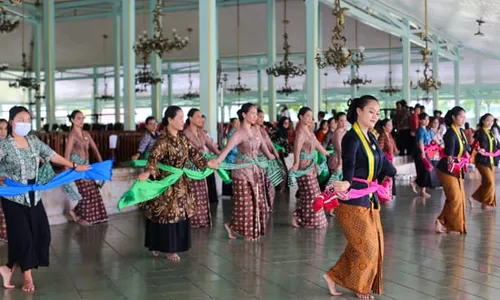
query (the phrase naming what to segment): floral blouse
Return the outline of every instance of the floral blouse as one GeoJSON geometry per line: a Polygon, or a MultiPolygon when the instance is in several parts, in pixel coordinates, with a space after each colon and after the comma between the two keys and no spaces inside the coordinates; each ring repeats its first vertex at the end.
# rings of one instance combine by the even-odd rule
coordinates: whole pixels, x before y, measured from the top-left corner
{"type": "MultiPolygon", "coordinates": [[[[41,157],[47,162],[51,160],[56,155],[55,151],[41,141],[34,135],[28,135],[26,138],[29,146],[25,148],[17,148],[14,139],[10,136],[3,140],[0,140],[0,173],[4,176],[22,184],[28,184],[28,181],[33,179],[38,180],[38,169],[41,157]]],[[[29,193],[19,195],[10,197],[5,197],[6,199],[26,206],[30,206],[29,193]]],[[[40,192],[35,190],[35,206],[40,200],[40,192]]]]}
{"type": "MultiPolygon", "coordinates": [[[[178,168],[183,168],[189,160],[196,167],[202,170],[206,168],[207,162],[202,152],[195,148],[189,140],[180,131],[176,137],[167,132],[166,134],[158,138],[151,152],[145,169],[150,172],[152,179],[157,180],[163,179],[170,174],[157,168],[159,163],[178,168]]],[[[183,175],[176,183],[171,186],[161,195],[149,201],[140,204],[140,207],[145,210],[147,218],[155,223],[166,224],[170,224],[177,223],[193,216],[196,212],[196,206],[195,201],[191,193],[187,177],[183,175]]]]}

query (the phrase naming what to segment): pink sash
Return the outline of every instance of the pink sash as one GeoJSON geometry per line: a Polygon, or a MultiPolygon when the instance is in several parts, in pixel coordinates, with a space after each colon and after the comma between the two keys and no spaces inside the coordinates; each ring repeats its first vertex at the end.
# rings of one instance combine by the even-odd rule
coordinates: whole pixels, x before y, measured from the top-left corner
{"type": "Polygon", "coordinates": [[[462,157],[461,158],[457,157],[452,157],[452,160],[448,162],[448,171],[453,174],[457,176],[460,176],[463,168],[464,172],[468,172],[468,165],[470,161],[470,156],[466,151],[466,154],[462,157]]]}

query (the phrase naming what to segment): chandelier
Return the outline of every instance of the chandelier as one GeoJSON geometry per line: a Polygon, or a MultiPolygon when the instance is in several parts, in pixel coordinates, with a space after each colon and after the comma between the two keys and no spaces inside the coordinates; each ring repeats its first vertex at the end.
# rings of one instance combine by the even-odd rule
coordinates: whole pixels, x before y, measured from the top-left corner
{"type": "Polygon", "coordinates": [[[22,65],[23,71],[22,76],[18,78],[13,81],[9,82],[9,88],[19,88],[37,91],[40,89],[40,85],[36,79],[31,76],[32,70],[28,66],[26,59],[25,46],[24,44],[25,40],[25,34],[24,21],[22,24],[22,65]]]}
{"type": "Polygon", "coordinates": [[[343,69],[348,66],[351,61],[351,52],[347,46],[347,39],[342,34],[343,29],[345,29],[345,17],[344,15],[348,8],[340,8],[340,0],[335,0],[334,6],[332,13],[336,18],[336,23],[333,29],[333,33],[331,38],[331,42],[328,50],[320,54],[321,49],[318,49],[315,59],[319,68],[322,69],[328,66],[333,66],[336,70],[339,75],[343,69]]]}
{"type": "Polygon", "coordinates": [[[424,1],[425,15],[425,35],[424,33],[425,48],[420,51],[420,53],[422,56],[424,68],[423,73],[423,79],[418,81],[417,85],[428,94],[432,90],[438,90],[441,86],[441,82],[437,79],[433,78],[433,72],[429,66],[429,57],[432,53],[428,45],[429,38],[428,33],[428,11],[427,0],[424,1]]]}
{"type": "MultiPolygon", "coordinates": [[[[180,98],[184,100],[190,100],[194,99],[199,98],[200,94],[196,92],[192,92],[192,81],[191,66],[191,62],[189,62],[188,75],[189,85],[188,92],[183,94],[180,98]]],[[[191,34],[193,30],[192,28],[188,28],[189,36],[189,38],[191,38],[191,34]]]]}
{"type": "Polygon", "coordinates": [[[284,40],[282,49],[284,50],[284,55],[282,61],[266,69],[266,73],[276,77],[285,76],[285,86],[278,91],[283,91],[283,94],[287,95],[296,91],[297,91],[287,86],[288,79],[298,76],[302,76],[306,73],[306,69],[301,65],[297,65],[289,60],[290,48],[291,47],[288,41],[287,25],[289,24],[289,20],[287,18],[287,0],[284,0],[284,17],[283,21],[284,27],[284,31],[283,36],[284,40]]]}
{"type": "Polygon", "coordinates": [[[384,93],[389,95],[390,96],[391,96],[400,92],[401,90],[398,88],[392,85],[392,55],[391,57],[392,49],[392,42],[391,37],[392,37],[389,33],[389,72],[388,85],[384,86],[385,87],[379,91],[382,93],[384,93]]]}
{"type": "Polygon", "coordinates": [[[372,82],[372,80],[368,80],[366,74],[363,78],[359,76],[359,71],[356,67],[356,72],[353,77],[349,76],[348,77],[347,81],[343,81],[344,85],[356,86],[357,89],[361,88],[360,87],[360,85],[365,85],[372,82]]]}
{"type": "Polygon", "coordinates": [[[7,63],[1,63],[0,66],[0,72],[4,72],[4,71],[8,70],[9,66],[7,63]]]}
{"type": "Polygon", "coordinates": [[[237,84],[232,86],[226,90],[230,91],[229,92],[237,94],[239,96],[242,94],[249,92],[251,89],[247,87],[247,85],[241,83],[241,79],[240,56],[240,7],[239,0],[237,0],[237,70],[238,74],[237,79],[237,84]]]}
{"type": "Polygon", "coordinates": [[[0,33],[9,33],[16,29],[19,25],[21,21],[17,20],[12,21],[5,7],[1,7],[0,10],[0,33]]]}
{"type": "MultiPolygon", "coordinates": [[[[107,93],[108,88],[106,72],[106,68],[104,68],[104,74],[103,78],[104,82],[104,90],[102,95],[101,96],[95,95],[94,98],[96,100],[101,100],[103,101],[112,100],[115,98],[107,93]]],[[[108,36],[109,35],[104,34],[102,35],[103,41],[103,55],[105,63],[106,63],[106,43],[108,36]]]]}
{"type": "Polygon", "coordinates": [[[144,31],[142,35],[139,35],[139,39],[136,43],[133,48],[136,54],[144,57],[148,57],[153,51],[161,58],[165,52],[166,53],[171,52],[175,50],[180,50],[184,49],[187,45],[189,41],[188,37],[181,38],[177,33],[175,28],[172,29],[172,37],[171,39],[163,37],[163,31],[160,22],[161,13],[162,5],[162,0],[156,0],[155,10],[153,11],[154,15],[153,21],[154,25],[154,32],[151,38],[148,37],[147,31],[144,31]]]}
{"type": "Polygon", "coordinates": [[[136,88],[136,92],[143,92],[147,91],[147,86],[150,85],[155,85],[163,82],[163,78],[162,77],[158,75],[153,73],[149,68],[147,64],[147,61],[144,61],[144,63],[140,70],[136,73],[135,77],[135,81],[136,85],[138,85],[141,87],[136,88]]]}

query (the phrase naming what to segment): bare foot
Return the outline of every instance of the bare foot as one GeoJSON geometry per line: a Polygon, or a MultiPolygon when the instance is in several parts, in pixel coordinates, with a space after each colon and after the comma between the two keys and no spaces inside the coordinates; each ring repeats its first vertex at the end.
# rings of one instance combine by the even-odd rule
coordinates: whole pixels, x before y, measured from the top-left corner
{"type": "Polygon", "coordinates": [[[299,226],[297,221],[297,217],[293,216],[292,219],[292,227],[297,228],[301,227],[299,226]]]}
{"type": "Polygon", "coordinates": [[[157,251],[152,251],[153,257],[158,258],[159,256],[159,252],[157,251]]]}
{"type": "Polygon", "coordinates": [[[446,231],[446,230],[439,220],[436,220],[435,223],[435,227],[436,233],[445,233],[446,231]]]}
{"type": "Polygon", "coordinates": [[[417,185],[415,181],[411,181],[411,187],[414,193],[417,194],[418,194],[417,189],[417,185]]]}
{"type": "Polygon", "coordinates": [[[13,273],[11,269],[6,266],[2,266],[1,268],[0,266],[0,275],[2,276],[3,282],[3,287],[6,289],[11,289],[15,287],[15,286],[11,284],[11,278],[13,273]]]}
{"type": "Polygon", "coordinates": [[[325,273],[323,276],[324,281],[326,282],[330,293],[333,296],[338,296],[342,295],[342,293],[337,291],[336,287],[336,283],[325,273]]]}
{"type": "Polygon", "coordinates": [[[230,227],[228,223],[224,224],[224,226],[228,234],[230,240],[232,240],[236,239],[236,235],[235,237],[233,230],[230,227]]]}
{"type": "Polygon", "coordinates": [[[35,287],[32,281],[25,281],[22,287],[22,290],[25,292],[33,292],[35,291],[35,287]]]}
{"type": "Polygon", "coordinates": [[[72,219],[74,222],[78,222],[79,220],[79,219],[74,211],[75,210],[69,210],[69,214],[72,219]]]}
{"type": "Polygon", "coordinates": [[[168,253],[167,255],[167,259],[172,260],[170,261],[178,262],[180,261],[180,257],[175,253],[168,253]]]}
{"type": "Polygon", "coordinates": [[[489,211],[493,211],[495,208],[492,206],[490,206],[483,204],[481,206],[483,210],[489,211]]]}
{"type": "Polygon", "coordinates": [[[89,222],[83,219],[79,219],[78,222],[80,225],[85,226],[90,226],[93,225],[89,222]]]}
{"type": "Polygon", "coordinates": [[[374,296],[370,294],[360,294],[356,293],[356,296],[360,299],[374,299],[374,296]]]}

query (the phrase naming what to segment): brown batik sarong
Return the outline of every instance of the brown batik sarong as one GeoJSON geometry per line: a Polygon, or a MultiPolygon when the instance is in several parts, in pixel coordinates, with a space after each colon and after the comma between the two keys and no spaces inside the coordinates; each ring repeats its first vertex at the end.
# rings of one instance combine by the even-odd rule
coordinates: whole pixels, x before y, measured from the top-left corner
{"type": "Polygon", "coordinates": [[[261,187],[253,187],[251,183],[247,181],[233,178],[232,183],[233,194],[232,197],[233,202],[232,217],[230,224],[230,228],[236,233],[246,238],[255,239],[265,234],[266,205],[261,187]]]}
{"type": "Polygon", "coordinates": [[[314,201],[321,193],[320,187],[318,182],[316,169],[315,169],[307,174],[297,178],[298,192],[297,196],[296,209],[293,214],[297,218],[297,223],[300,227],[317,228],[325,228],[328,224],[324,210],[322,210],[315,212],[312,205],[314,201]]]}
{"type": "Polygon", "coordinates": [[[75,207],[74,210],[75,214],[80,218],[92,224],[102,223],[108,221],[108,217],[104,203],[98,187],[95,181],[91,180],[76,180],[75,183],[82,198],[75,207]]]}
{"type": "Polygon", "coordinates": [[[495,181],[494,168],[492,168],[478,164],[476,164],[477,169],[481,175],[481,185],[477,189],[472,195],[472,199],[473,198],[484,205],[492,207],[496,207],[496,200],[495,181]]]}
{"type": "Polygon", "coordinates": [[[275,189],[271,182],[269,177],[263,168],[261,171],[261,175],[259,183],[260,183],[260,187],[259,187],[262,191],[265,198],[265,202],[267,205],[267,209],[268,213],[273,211],[275,195],[275,189]]]}
{"type": "Polygon", "coordinates": [[[209,198],[208,193],[207,184],[205,179],[201,180],[189,180],[189,188],[192,195],[195,201],[196,205],[196,213],[190,220],[191,227],[196,228],[203,227],[207,227],[211,225],[211,221],[209,203],[209,198]]]}
{"type": "Polygon", "coordinates": [[[378,294],[382,294],[382,278],[384,247],[384,240],[379,211],[364,207],[352,205],[342,204],[334,210],[348,243],[343,253],[337,262],[328,272],[329,277],[339,285],[356,293],[361,294],[368,294],[372,292],[378,294]]]}
{"type": "Polygon", "coordinates": [[[465,206],[465,199],[464,180],[445,173],[437,169],[437,173],[445,194],[446,200],[440,215],[438,216],[437,220],[449,231],[462,233],[466,233],[465,206]]]}

